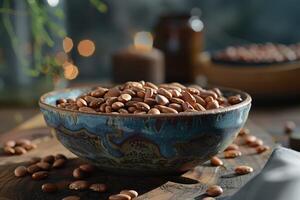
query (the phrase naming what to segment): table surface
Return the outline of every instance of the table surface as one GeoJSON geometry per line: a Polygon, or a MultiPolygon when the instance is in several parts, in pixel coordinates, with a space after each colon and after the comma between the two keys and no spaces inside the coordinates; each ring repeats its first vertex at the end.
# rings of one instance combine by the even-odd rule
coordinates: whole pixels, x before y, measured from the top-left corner
{"type": "MultiPolygon", "coordinates": [[[[213,167],[206,163],[180,176],[141,177],[132,177],[115,175],[102,171],[98,171],[92,177],[86,178],[91,182],[99,182],[106,183],[110,189],[107,193],[99,194],[94,192],[86,191],[80,192],[67,189],[69,182],[73,180],[72,175],[72,171],[78,164],[83,162],[63,147],[52,135],[50,129],[46,128],[41,115],[38,115],[5,134],[1,134],[0,141],[5,141],[9,139],[14,139],[28,137],[32,139],[38,144],[38,148],[22,156],[0,156],[0,199],[60,199],[68,195],[77,194],[83,198],[80,199],[106,199],[109,195],[117,193],[123,189],[135,189],[142,195],[137,199],[168,199],[172,200],[193,199],[201,199],[205,196],[204,193],[208,185],[215,184],[221,185],[224,189],[224,194],[220,197],[225,197],[231,195],[235,192],[257,173],[258,173],[265,164],[271,152],[271,150],[262,154],[256,154],[253,148],[241,146],[242,156],[235,159],[223,159],[225,167],[213,167]],[[13,172],[17,165],[23,164],[26,165],[28,160],[32,157],[38,156],[40,157],[58,153],[63,153],[68,156],[70,160],[65,168],[50,172],[50,177],[45,180],[37,181],[33,181],[30,177],[20,178],[15,178],[13,172]],[[52,182],[59,183],[61,189],[54,194],[46,194],[41,191],[41,185],[46,182],[52,182]],[[251,165],[254,169],[254,173],[241,176],[237,176],[233,173],[234,167],[242,164],[251,165]]],[[[275,146],[273,139],[269,134],[249,119],[247,126],[253,134],[263,139],[265,143],[273,147],[275,146]]],[[[219,158],[223,158],[222,153],[219,158]]]]}

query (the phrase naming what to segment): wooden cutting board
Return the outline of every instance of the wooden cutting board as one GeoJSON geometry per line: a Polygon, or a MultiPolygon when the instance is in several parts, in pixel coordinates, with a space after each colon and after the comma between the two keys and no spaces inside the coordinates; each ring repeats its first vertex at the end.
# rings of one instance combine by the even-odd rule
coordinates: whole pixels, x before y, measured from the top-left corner
{"type": "MultiPolygon", "coordinates": [[[[200,200],[205,197],[204,193],[208,185],[217,184],[223,187],[224,193],[221,197],[225,197],[233,194],[261,170],[270,156],[271,150],[262,154],[256,154],[253,148],[241,146],[242,156],[235,159],[223,159],[225,167],[212,167],[209,163],[205,163],[186,173],[180,176],[138,177],[121,176],[102,171],[98,171],[86,179],[92,183],[104,183],[108,185],[109,191],[101,194],[90,191],[72,191],[68,189],[68,184],[73,180],[72,175],[72,170],[81,163],[84,163],[60,144],[51,133],[50,129],[46,128],[41,115],[39,115],[23,124],[19,127],[0,137],[0,141],[5,141],[9,139],[23,138],[25,137],[33,139],[39,147],[22,156],[10,156],[0,155],[0,200],[14,199],[29,200],[50,200],[61,199],[66,196],[71,195],[77,195],[84,199],[107,199],[109,195],[118,193],[123,189],[133,189],[139,192],[140,196],[136,199],[147,200],[145,199],[158,200],[174,200],[195,199],[200,200]],[[24,178],[19,178],[15,177],[13,172],[16,167],[20,165],[28,165],[28,160],[34,156],[42,157],[48,155],[58,153],[62,153],[71,158],[63,169],[51,170],[50,175],[46,180],[34,181],[28,176],[24,178]],[[255,169],[254,173],[241,176],[236,176],[233,172],[234,167],[242,164],[251,166],[255,169]],[[58,192],[51,194],[41,192],[41,185],[47,182],[58,183],[60,188],[58,192]]],[[[250,121],[248,121],[247,126],[253,134],[262,139],[265,143],[273,148],[275,145],[271,136],[250,121]]],[[[223,158],[222,153],[219,158],[223,158]]]]}

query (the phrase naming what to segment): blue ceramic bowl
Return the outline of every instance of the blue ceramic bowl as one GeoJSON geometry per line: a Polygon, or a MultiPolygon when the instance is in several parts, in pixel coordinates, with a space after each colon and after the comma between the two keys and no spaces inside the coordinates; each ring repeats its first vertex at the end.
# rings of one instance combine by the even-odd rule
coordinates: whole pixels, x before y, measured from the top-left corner
{"type": "Polygon", "coordinates": [[[163,114],[157,115],[109,114],[87,113],[62,109],[56,107],[55,103],[57,99],[64,98],[74,98],[91,90],[88,88],[78,88],[50,92],[42,96],[39,103],[40,107],[48,126],[53,127],[56,133],[57,138],[65,147],[78,156],[93,163],[102,169],[119,173],[140,175],[147,174],[163,174],[180,173],[188,170],[206,161],[211,157],[224,150],[234,139],[239,131],[243,126],[247,118],[251,105],[251,98],[248,94],[241,91],[230,89],[222,89],[225,96],[240,94],[243,100],[241,103],[224,108],[195,113],[163,114]]]}

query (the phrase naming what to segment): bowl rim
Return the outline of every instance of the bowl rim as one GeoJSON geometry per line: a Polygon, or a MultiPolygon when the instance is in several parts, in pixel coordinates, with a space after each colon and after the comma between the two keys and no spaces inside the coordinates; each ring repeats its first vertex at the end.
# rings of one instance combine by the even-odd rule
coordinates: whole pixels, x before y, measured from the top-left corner
{"type": "Polygon", "coordinates": [[[54,96],[56,93],[69,92],[73,90],[88,90],[94,88],[91,86],[83,86],[81,87],[74,87],[62,89],[60,89],[48,92],[42,95],[39,100],[39,104],[40,108],[55,110],[59,112],[64,112],[72,114],[80,114],[84,115],[103,116],[118,117],[145,118],[156,118],[171,117],[198,116],[207,115],[211,114],[224,113],[241,108],[248,105],[249,104],[251,104],[252,100],[251,96],[247,93],[241,90],[225,87],[217,87],[222,91],[229,91],[238,94],[240,94],[246,97],[243,101],[237,104],[222,108],[207,110],[199,112],[182,112],[174,114],[174,113],[149,114],[124,114],[102,113],[94,113],[84,112],[77,110],[70,110],[58,107],[45,103],[45,100],[47,97],[54,96]]]}

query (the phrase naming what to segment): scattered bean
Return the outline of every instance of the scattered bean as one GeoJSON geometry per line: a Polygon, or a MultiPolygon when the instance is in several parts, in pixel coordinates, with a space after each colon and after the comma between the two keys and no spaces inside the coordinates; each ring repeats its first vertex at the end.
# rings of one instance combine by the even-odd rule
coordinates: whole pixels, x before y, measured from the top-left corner
{"type": "Polygon", "coordinates": [[[18,177],[23,177],[27,175],[27,170],[25,166],[18,166],[14,171],[15,176],[18,177]]]}
{"type": "Polygon", "coordinates": [[[243,165],[239,166],[238,165],[235,169],[235,173],[239,175],[242,175],[247,174],[253,172],[253,168],[249,166],[243,165]]]}
{"type": "Polygon", "coordinates": [[[221,195],[223,192],[223,190],[220,186],[216,185],[211,185],[213,186],[209,186],[206,191],[206,194],[209,196],[215,197],[221,195]]]}
{"type": "Polygon", "coordinates": [[[211,158],[210,162],[212,166],[222,166],[223,165],[223,161],[219,158],[215,156],[211,158]]]}
{"type": "Polygon", "coordinates": [[[56,184],[50,183],[46,183],[42,185],[42,191],[48,193],[56,192],[58,190],[58,186],[57,188],[56,184]]]}

